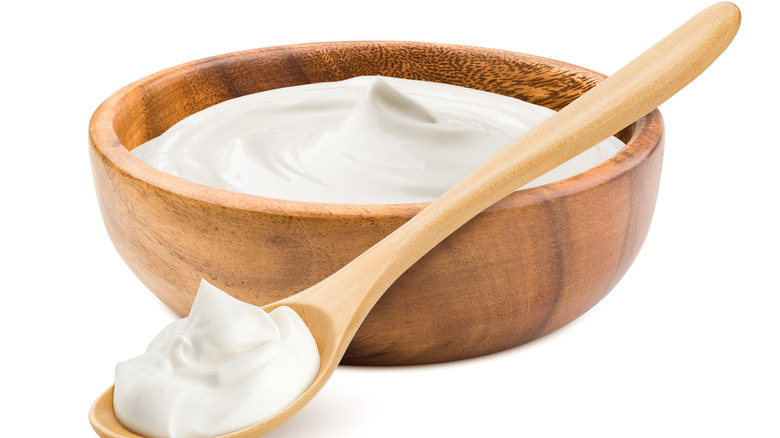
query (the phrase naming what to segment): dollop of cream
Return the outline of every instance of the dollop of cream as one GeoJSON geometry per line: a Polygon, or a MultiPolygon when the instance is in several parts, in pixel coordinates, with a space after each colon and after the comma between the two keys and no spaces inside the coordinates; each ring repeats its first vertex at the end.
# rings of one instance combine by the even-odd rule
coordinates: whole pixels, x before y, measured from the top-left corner
{"type": "Polygon", "coordinates": [[[115,374],[114,407],[117,417],[125,427],[143,436],[181,438],[211,437],[236,431],[272,416],[294,400],[308,388],[319,370],[320,358],[316,343],[302,319],[290,307],[280,307],[268,313],[253,305],[240,301],[202,280],[189,316],[171,324],[156,336],[144,354],[117,365],[115,374]]]}
{"type": "MultiPolygon", "coordinates": [[[[339,82],[318,83],[266,91],[226,101],[194,114],[176,124],[160,136],[134,149],[134,154],[156,168],[188,180],[218,188],[273,198],[311,202],[353,204],[393,204],[431,202],[482,163],[552,114],[552,110],[502,95],[439,83],[375,76],[363,76],[339,82]]],[[[573,176],[606,160],[625,145],[614,137],[601,143],[525,186],[533,187],[573,176]]]]}

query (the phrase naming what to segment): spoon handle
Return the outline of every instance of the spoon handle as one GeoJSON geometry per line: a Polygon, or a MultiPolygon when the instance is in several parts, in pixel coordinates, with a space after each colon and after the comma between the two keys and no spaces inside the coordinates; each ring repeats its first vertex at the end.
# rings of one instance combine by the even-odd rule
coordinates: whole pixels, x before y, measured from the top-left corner
{"type": "Polygon", "coordinates": [[[413,218],[355,260],[342,270],[349,273],[351,280],[362,285],[349,292],[344,291],[335,299],[343,304],[349,301],[359,316],[348,323],[358,325],[386,289],[407,269],[436,245],[477,214],[520,187],[614,134],[651,111],[685,86],[701,73],[725,50],[736,34],[740,21],[740,11],[734,4],[725,2],[716,4],[702,11],[648,50],[484,163],[413,218]]]}

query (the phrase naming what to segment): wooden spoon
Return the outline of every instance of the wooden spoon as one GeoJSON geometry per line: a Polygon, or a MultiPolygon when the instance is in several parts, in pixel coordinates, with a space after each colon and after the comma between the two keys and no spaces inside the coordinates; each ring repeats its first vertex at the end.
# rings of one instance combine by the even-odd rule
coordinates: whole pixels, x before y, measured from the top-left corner
{"type": "MultiPolygon", "coordinates": [[[[685,86],[702,72],[725,50],[736,34],[740,21],[740,10],[732,3],[718,3],[701,12],[630,63],[494,156],[445,193],[416,216],[343,268],[321,282],[300,293],[263,307],[266,312],[283,305],[293,308],[304,320],[316,339],[321,357],[321,367],[313,383],[301,396],[276,415],[247,428],[223,436],[232,438],[260,436],[276,427],[301,409],[323,386],[335,369],[362,321],[389,286],[407,269],[437,244],[481,211],[525,184],[617,132],[655,108],[685,86]]],[[[113,414],[113,387],[102,394],[93,405],[89,415],[92,426],[101,437],[138,437],[121,425],[113,414]]]]}

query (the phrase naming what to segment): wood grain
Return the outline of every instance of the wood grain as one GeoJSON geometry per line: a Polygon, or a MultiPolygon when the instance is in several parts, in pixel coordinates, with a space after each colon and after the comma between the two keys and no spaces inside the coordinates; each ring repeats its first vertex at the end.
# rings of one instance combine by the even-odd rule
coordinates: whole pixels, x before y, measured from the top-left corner
{"type": "MultiPolygon", "coordinates": [[[[152,169],[127,152],[188,115],[226,99],[273,88],[375,74],[442,82],[500,93],[559,109],[598,83],[603,75],[565,63],[522,54],[472,47],[410,42],[344,42],[275,47],[223,55],[178,66],[139,80],[114,94],[98,108],[90,124],[90,154],[100,208],[110,237],[126,264],[164,302],[180,315],[187,315],[201,277],[245,301],[263,305],[301,291],[330,275],[418,213],[426,204],[371,206],[301,203],[228,192],[194,184],[152,169]]],[[[657,194],[662,158],[663,121],[655,110],[618,134],[628,145],[608,162],[567,180],[511,194],[483,212],[433,249],[396,281],[365,320],[346,353],[343,363],[379,365],[421,364],[467,358],[511,348],[555,330],[585,312],[610,291],[632,263],[648,231],[657,194]]]]}

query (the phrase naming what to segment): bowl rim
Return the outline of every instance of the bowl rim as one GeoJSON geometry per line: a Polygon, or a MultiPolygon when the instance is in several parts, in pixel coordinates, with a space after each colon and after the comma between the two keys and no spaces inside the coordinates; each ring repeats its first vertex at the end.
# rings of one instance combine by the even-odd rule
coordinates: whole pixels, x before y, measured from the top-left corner
{"type": "MultiPolygon", "coordinates": [[[[276,51],[305,50],[335,50],[362,45],[371,46],[390,44],[478,51],[489,56],[512,55],[583,74],[597,81],[603,80],[606,75],[575,65],[547,58],[510,51],[452,44],[403,41],[344,41],[283,45],[228,53],[188,62],[150,74],[119,89],[100,104],[90,119],[88,136],[91,150],[118,171],[142,184],[155,187],[169,193],[219,207],[280,216],[304,218],[411,218],[430,203],[386,204],[345,204],[308,202],[270,198],[210,187],[174,176],[150,166],[131,153],[120,141],[114,129],[114,118],[126,101],[126,96],[139,89],[150,87],[157,81],[185,70],[244,56],[255,56],[276,51]]],[[[558,181],[514,192],[486,209],[485,212],[516,208],[571,195],[604,183],[628,172],[646,160],[663,142],[664,124],[660,111],[655,109],[635,122],[630,139],[620,151],[604,162],[586,171],[558,181]]]]}

